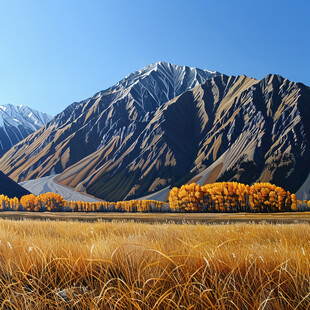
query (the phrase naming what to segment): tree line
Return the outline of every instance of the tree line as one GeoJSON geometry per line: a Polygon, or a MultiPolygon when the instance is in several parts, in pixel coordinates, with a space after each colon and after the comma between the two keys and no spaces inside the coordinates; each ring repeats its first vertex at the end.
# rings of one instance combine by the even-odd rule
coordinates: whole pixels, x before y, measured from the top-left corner
{"type": "Polygon", "coordinates": [[[59,194],[48,192],[49,193],[44,193],[37,196],[31,194],[23,196],[20,200],[17,198],[10,198],[4,195],[0,195],[0,211],[20,211],[41,212],[45,211],[58,212],[144,212],[161,211],[163,210],[164,202],[153,200],[136,200],[112,202],[101,201],[99,202],[71,201],[67,201],[59,194]]]}
{"type": "Polygon", "coordinates": [[[220,182],[201,186],[194,183],[181,186],[181,188],[174,187],[170,192],[169,203],[171,209],[180,212],[275,212],[296,211],[298,208],[298,202],[295,194],[292,194],[280,187],[269,183],[256,183],[251,186],[235,182],[220,182]]]}
{"type": "Polygon", "coordinates": [[[101,201],[99,202],[67,201],[61,195],[49,192],[36,196],[32,194],[23,196],[20,200],[17,198],[10,198],[4,195],[0,195],[0,211],[20,211],[41,212],[45,211],[58,212],[276,212],[295,211],[301,207],[304,209],[310,208],[310,201],[298,201],[295,194],[289,192],[278,186],[268,183],[256,183],[251,186],[235,182],[219,182],[202,186],[194,183],[172,188],[169,195],[169,204],[160,201],[152,200],[135,200],[112,202],[101,201]]]}

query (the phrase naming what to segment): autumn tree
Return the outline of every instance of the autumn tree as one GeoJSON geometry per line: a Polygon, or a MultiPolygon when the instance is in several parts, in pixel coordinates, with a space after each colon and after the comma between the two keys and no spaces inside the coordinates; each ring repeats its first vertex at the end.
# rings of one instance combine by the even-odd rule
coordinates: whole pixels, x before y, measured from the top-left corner
{"type": "Polygon", "coordinates": [[[20,201],[22,205],[26,211],[35,211],[36,205],[36,196],[32,194],[22,196],[20,201]]]}

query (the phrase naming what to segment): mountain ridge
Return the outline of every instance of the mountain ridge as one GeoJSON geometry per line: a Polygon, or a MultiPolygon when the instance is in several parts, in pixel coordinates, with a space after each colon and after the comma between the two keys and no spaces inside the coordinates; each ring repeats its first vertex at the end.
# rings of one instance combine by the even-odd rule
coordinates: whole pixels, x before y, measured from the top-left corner
{"type": "Polygon", "coordinates": [[[260,80],[244,76],[229,76],[211,71],[173,65],[165,63],[155,63],[130,74],[115,85],[85,100],[71,105],[38,131],[15,146],[0,160],[0,168],[19,181],[60,173],[55,180],[59,183],[107,200],[131,199],[151,194],[175,184],[196,181],[201,183],[219,181],[236,181],[248,183],[259,181],[269,181],[295,192],[306,182],[309,172],[307,163],[310,158],[310,129],[306,122],[309,116],[310,88],[301,83],[294,83],[278,75],[270,74],[260,80]]]}
{"type": "MultiPolygon", "coordinates": [[[[122,140],[129,138],[133,127],[139,127],[143,123],[147,122],[148,114],[154,112],[157,106],[163,104],[166,99],[183,90],[217,73],[186,67],[168,65],[162,62],[148,66],[140,70],[144,74],[141,78],[142,82],[138,83],[137,71],[129,75],[114,86],[102,91],[87,99],[69,106],[38,132],[28,137],[23,144],[18,144],[13,147],[12,152],[19,153],[19,158],[14,157],[14,172],[9,171],[12,177],[20,182],[29,179],[47,175],[51,172],[60,173],[64,169],[92,153],[106,143],[114,133],[121,133],[124,127],[130,130],[122,133],[122,140]],[[165,89],[155,86],[163,84],[164,77],[171,78],[173,72],[177,72],[180,82],[174,90],[173,94],[165,89]],[[46,169],[35,171],[32,166],[34,155],[41,154],[40,161],[35,163],[35,168],[42,166],[46,169]],[[62,159],[46,162],[52,152],[56,152],[62,159]],[[83,135],[84,147],[80,149],[78,143],[81,139],[80,135],[83,135]],[[30,161],[30,165],[24,166],[25,159],[30,161]],[[151,85],[148,91],[146,85],[151,85]],[[135,125],[129,126],[132,121],[135,125]],[[168,77],[165,75],[169,71],[168,77]],[[124,86],[129,85],[129,89],[124,86]],[[109,122],[105,122],[108,117],[109,122]]],[[[1,166],[6,172],[9,167],[1,166]]],[[[11,156],[9,151],[6,156],[11,156]]]]}
{"type": "Polygon", "coordinates": [[[53,117],[47,114],[23,105],[16,106],[11,104],[7,104],[5,105],[0,105],[0,156],[4,154],[10,148],[25,138],[30,134],[34,132],[50,121],[53,117]]]}

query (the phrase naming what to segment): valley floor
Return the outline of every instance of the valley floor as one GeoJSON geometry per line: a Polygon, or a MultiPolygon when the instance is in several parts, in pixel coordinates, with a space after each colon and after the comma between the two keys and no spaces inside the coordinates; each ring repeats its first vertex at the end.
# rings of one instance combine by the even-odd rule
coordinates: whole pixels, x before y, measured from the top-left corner
{"type": "Polygon", "coordinates": [[[17,220],[31,219],[34,220],[51,220],[91,222],[104,221],[108,222],[117,221],[131,221],[145,223],[157,223],[196,224],[221,224],[244,223],[268,223],[273,224],[306,223],[310,223],[310,212],[290,212],[268,213],[154,213],[130,213],[126,212],[122,213],[118,212],[103,212],[99,213],[85,212],[31,212],[9,211],[0,212],[0,218],[6,219],[17,220]]]}
{"type": "MultiPolygon", "coordinates": [[[[150,224],[130,222],[98,222],[94,223],[55,221],[15,221],[0,219],[0,302],[3,309],[127,309],[147,310],[158,309],[168,310],[177,309],[271,309],[275,310],[298,309],[309,309],[310,299],[310,224],[285,224],[279,225],[261,224],[205,225],[150,224]]],[[[298,218],[301,214],[289,214],[298,218]]],[[[310,214],[302,214],[308,218],[310,214]]],[[[172,217],[181,215],[167,215],[172,217]]]]}

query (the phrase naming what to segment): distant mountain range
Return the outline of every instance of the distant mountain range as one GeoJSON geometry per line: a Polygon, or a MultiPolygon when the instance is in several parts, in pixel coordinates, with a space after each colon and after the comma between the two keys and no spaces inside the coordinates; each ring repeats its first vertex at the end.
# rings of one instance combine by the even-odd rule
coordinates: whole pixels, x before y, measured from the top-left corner
{"type": "Polygon", "coordinates": [[[0,156],[2,155],[14,145],[19,142],[25,138],[30,134],[34,132],[50,121],[53,117],[43,112],[40,112],[36,110],[23,105],[17,106],[9,104],[5,105],[0,105],[0,156]]]}
{"type": "Polygon", "coordinates": [[[247,183],[258,181],[269,181],[294,192],[298,191],[301,198],[309,197],[310,173],[310,127],[309,123],[310,105],[310,88],[300,83],[295,83],[277,75],[269,75],[260,80],[244,76],[228,76],[215,72],[160,62],[146,67],[129,75],[112,87],[78,103],[74,103],[40,129],[12,147],[0,160],[0,169],[19,182],[54,174],[60,174],[55,180],[61,184],[106,200],[130,199],[152,194],[165,188],[194,181],[201,184],[218,181],[237,181],[247,183]]]}

